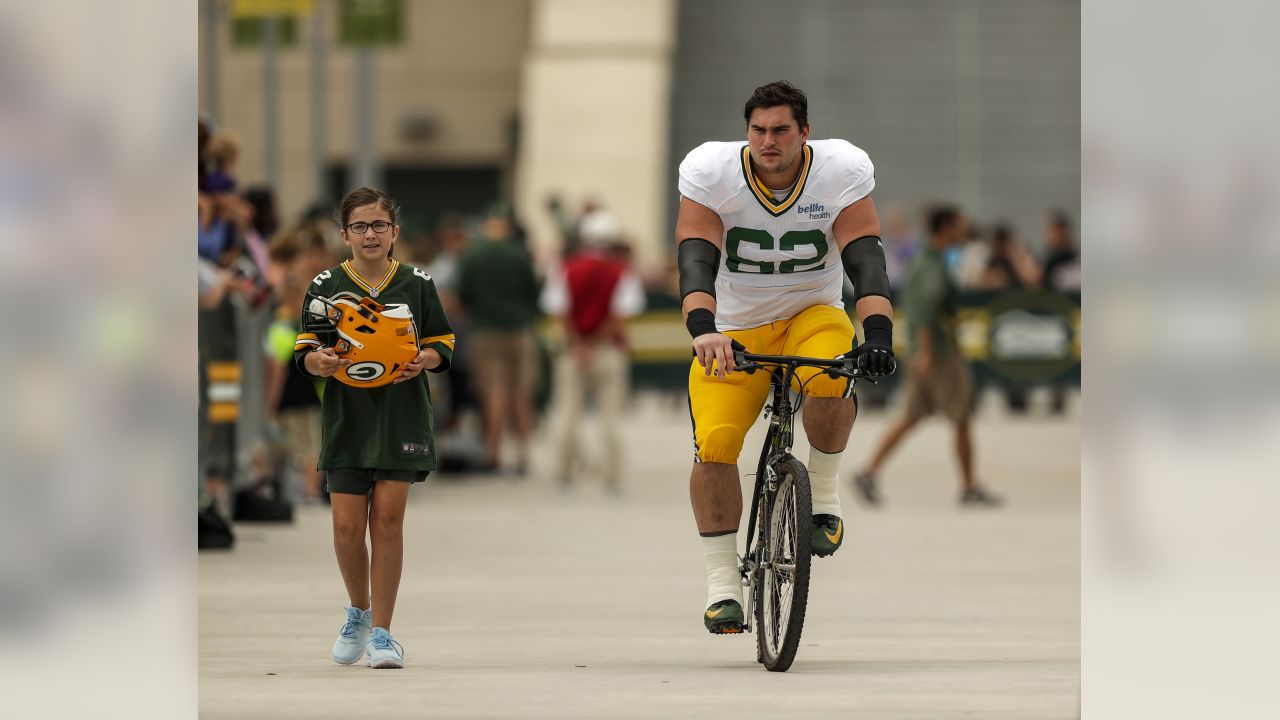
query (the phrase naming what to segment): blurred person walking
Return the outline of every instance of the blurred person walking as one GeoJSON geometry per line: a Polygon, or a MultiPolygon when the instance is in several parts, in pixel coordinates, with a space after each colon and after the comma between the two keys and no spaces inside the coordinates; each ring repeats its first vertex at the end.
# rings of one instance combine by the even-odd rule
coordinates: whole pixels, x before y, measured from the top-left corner
{"type": "Polygon", "coordinates": [[[595,398],[604,455],[603,472],[605,488],[615,494],[622,492],[621,439],[618,424],[628,388],[630,370],[624,320],[642,312],[645,302],[643,287],[619,249],[621,234],[617,218],[607,210],[594,210],[579,223],[580,250],[568,254],[559,268],[550,275],[539,300],[544,312],[557,318],[564,340],[564,348],[556,364],[553,436],[552,477],[566,490],[570,485],[580,445],[578,437],[582,408],[589,393],[595,398]]]}
{"type": "MultiPolygon", "coordinates": [[[[449,366],[455,339],[430,275],[390,257],[400,233],[398,204],[382,191],[363,186],[348,193],[341,202],[338,215],[341,238],[352,250],[352,258],[315,276],[309,289],[314,295],[330,299],[343,293],[359,298],[368,297],[383,305],[406,305],[415,323],[420,350],[413,360],[401,366],[392,383],[374,387],[352,387],[331,376],[352,363],[334,349],[339,340],[336,330],[298,333],[294,361],[310,377],[325,379],[322,407],[323,430],[318,467],[326,471],[326,485],[331,497],[335,551],[350,603],[331,655],[336,663],[353,664],[367,652],[371,668],[398,668],[404,665],[403,647],[389,635],[403,564],[403,524],[409,489],[437,468],[429,387],[421,371],[442,372],[449,366]],[[366,550],[366,530],[372,542],[372,555],[366,550]]],[[[329,320],[320,301],[310,298],[301,312],[322,326],[329,320]]]]}
{"type": "Polygon", "coordinates": [[[468,354],[474,390],[480,399],[488,468],[495,471],[501,468],[502,442],[509,422],[514,426],[517,445],[516,473],[522,477],[527,473],[530,435],[533,423],[533,397],[538,375],[538,357],[533,325],[537,315],[538,284],[530,254],[514,237],[514,225],[505,206],[496,206],[489,211],[481,236],[472,243],[459,262],[457,291],[471,336],[468,354]]]}
{"type": "Polygon", "coordinates": [[[907,404],[904,416],[890,426],[865,469],[855,475],[854,485],[862,499],[871,506],[880,505],[879,471],[896,446],[920,420],[935,413],[943,414],[953,425],[956,456],[959,464],[962,484],[960,504],[967,505],[997,507],[1001,500],[985,490],[974,479],[970,419],[972,408],[972,381],[969,367],[959,352],[953,328],[956,288],[945,266],[944,255],[947,249],[962,241],[967,235],[967,222],[959,209],[940,205],[928,213],[929,243],[916,260],[904,284],[902,299],[911,330],[912,352],[906,386],[907,404]]]}

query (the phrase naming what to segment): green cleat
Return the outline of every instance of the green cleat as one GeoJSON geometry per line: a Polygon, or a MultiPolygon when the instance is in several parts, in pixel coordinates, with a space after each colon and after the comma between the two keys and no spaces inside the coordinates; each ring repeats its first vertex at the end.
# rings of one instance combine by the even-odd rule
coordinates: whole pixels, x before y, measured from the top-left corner
{"type": "Polygon", "coordinates": [[[818,514],[813,516],[812,521],[811,549],[813,554],[818,557],[827,557],[835,553],[841,545],[843,537],[843,524],[841,518],[835,515],[825,514],[818,514]]]}
{"type": "Polygon", "coordinates": [[[744,613],[741,605],[737,600],[729,599],[718,601],[707,608],[704,614],[704,623],[709,632],[713,634],[736,634],[744,632],[744,613]]]}

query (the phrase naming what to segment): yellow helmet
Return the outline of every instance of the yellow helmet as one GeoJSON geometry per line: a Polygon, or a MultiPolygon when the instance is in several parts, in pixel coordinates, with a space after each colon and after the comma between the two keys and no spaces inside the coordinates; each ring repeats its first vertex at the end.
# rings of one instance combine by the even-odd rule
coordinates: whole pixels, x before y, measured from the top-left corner
{"type": "Polygon", "coordinates": [[[349,292],[341,292],[328,299],[309,292],[303,323],[305,331],[337,335],[333,345],[338,356],[353,361],[332,376],[348,386],[369,388],[387,385],[393,381],[402,365],[414,359],[419,352],[417,332],[412,313],[406,304],[383,305],[367,297],[361,297],[349,292]]]}

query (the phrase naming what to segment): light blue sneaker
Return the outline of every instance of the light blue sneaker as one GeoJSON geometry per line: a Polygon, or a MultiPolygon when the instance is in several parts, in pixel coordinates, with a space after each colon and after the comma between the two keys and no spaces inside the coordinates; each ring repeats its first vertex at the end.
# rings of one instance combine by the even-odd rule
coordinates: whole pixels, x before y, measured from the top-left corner
{"type": "Polygon", "coordinates": [[[356,663],[365,652],[366,644],[371,632],[371,609],[363,610],[353,607],[346,607],[347,619],[341,630],[332,650],[332,657],[334,661],[340,664],[348,665],[356,663]]]}
{"type": "Polygon", "coordinates": [[[372,668],[404,668],[403,647],[400,643],[396,642],[385,628],[378,627],[373,629],[367,643],[367,650],[369,657],[368,665],[372,668]]]}

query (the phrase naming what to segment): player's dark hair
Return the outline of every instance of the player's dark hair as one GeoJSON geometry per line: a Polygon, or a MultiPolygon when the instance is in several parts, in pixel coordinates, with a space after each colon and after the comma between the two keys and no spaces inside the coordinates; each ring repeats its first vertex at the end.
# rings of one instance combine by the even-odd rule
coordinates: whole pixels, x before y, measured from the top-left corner
{"type": "MultiPolygon", "coordinates": [[[[340,203],[334,218],[341,230],[345,230],[350,214],[356,209],[376,202],[380,208],[388,212],[392,224],[397,226],[400,208],[397,202],[383,191],[366,186],[362,186],[347,193],[340,203]]],[[[394,245],[388,253],[388,259],[394,254],[394,245]]]]}
{"type": "Polygon", "coordinates": [[[785,81],[777,81],[756,88],[746,104],[744,112],[744,120],[749,123],[752,112],[756,109],[762,107],[775,107],[785,105],[790,107],[799,130],[808,125],[807,114],[807,97],[804,92],[785,81]]]}
{"type": "Polygon", "coordinates": [[[377,203],[381,209],[386,210],[393,225],[398,224],[398,219],[400,208],[397,202],[383,191],[368,187],[359,187],[347,193],[340,203],[334,218],[341,229],[345,229],[350,215],[355,209],[371,204],[377,203]]]}
{"type": "Polygon", "coordinates": [[[932,235],[936,235],[945,230],[955,223],[959,218],[960,213],[958,208],[948,205],[938,205],[930,208],[927,213],[927,224],[932,235]]]}

